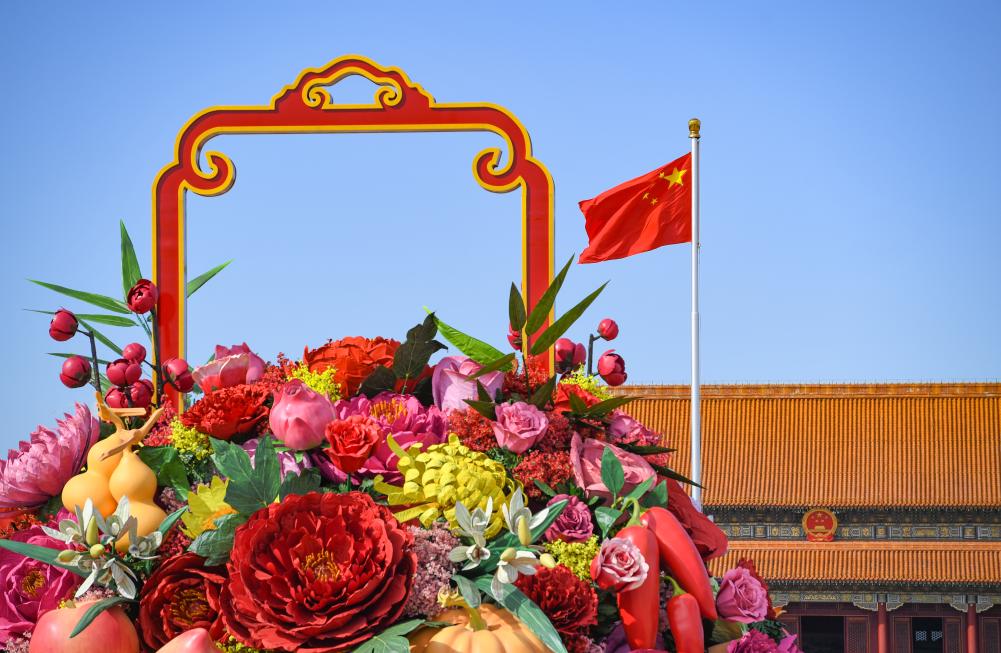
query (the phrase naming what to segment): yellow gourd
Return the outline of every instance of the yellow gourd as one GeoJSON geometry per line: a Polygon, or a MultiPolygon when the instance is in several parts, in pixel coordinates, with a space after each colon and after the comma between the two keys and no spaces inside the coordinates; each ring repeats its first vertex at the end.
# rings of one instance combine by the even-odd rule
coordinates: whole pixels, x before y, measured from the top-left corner
{"type": "Polygon", "coordinates": [[[108,487],[110,478],[121,459],[121,453],[104,458],[105,454],[118,445],[117,440],[110,438],[97,442],[89,451],[87,457],[87,470],[71,478],[64,487],[61,496],[64,507],[72,513],[78,506],[81,510],[89,497],[92,501],[95,508],[103,517],[108,517],[117,508],[117,501],[111,494],[108,487]]]}
{"type": "MultiPolygon", "coordinates": [[[[122,452],[122,458],[110,479],[109,486],[111,494],[116,501],[121,501],[123,497],[128,497],[130,514],[137,519],[137,534],[141,536],[147,535],[157,529],[166,517],[166,513],[154,502],[158,482],[154,473],[130,447],[122,452]]],[[[116,548],[121,552],[127,551],[130,539],[126,536],[118,541],[116,548]]]]}
{"type": "Polygon", "coordinates": [[[442,621],[454,624],[443,628],[424,627],[410,635],[410,653],[548,653],[549,649],[519,620],[507,610],[493,605],[481,605],[478,610],[460,609],[450,609],[435,617],[435,621],[442,621]]]}

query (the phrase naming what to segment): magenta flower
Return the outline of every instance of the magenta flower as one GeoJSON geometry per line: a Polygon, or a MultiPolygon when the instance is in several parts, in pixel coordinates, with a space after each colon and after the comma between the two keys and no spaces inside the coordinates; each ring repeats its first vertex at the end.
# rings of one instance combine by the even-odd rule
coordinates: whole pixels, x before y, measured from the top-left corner
{"type": "Polygon", "coordinates": [[[496,405],[496,420],[492,425],[495,436],[499,445],[517,454],[522,454],[530,448],[546,433],[550,421],[545,413],[534,405],[524,402],[515,402],[496,405]]]}
{"type": "Polygon", "coordinates": [[[291,449],[304,450],[315,448],[325,441],[325,427],[336,418],[334,407],[327,397],[314,391],[299,379],[293,379],[274,393],[274,404],[269,415],[269,425],[275,437],[291,449]]]}
{"type": "Polygon", "coordinates": [[[251,384],[261,379],[265,370],[265,362],[251,350],[245,342],[228,348],[217,344],[215,350],[215,358],[210,362],[195,369],[191,374],[205,394],[216,390],[244,384],[251,384]]]}
{"type": "Polygon", "coordinates": [[[88,406],[76,403],[74,415],[66,414],[64,420],[57,420],[57,433],[41,425],[31,435],[30,441],[21,441],[17,451],[9,451],[7,460],[0,460],[0,517],[10,516],[22,509],[38,509],[51,498],[61,494],[63,487],[70,478],[81,471],[90,447],[96,443],[99,437],[99,423],[91,415],[88,406]]]}
{"type": "Polygon", "coordinates": [[[464,400],[477,398],[477,380],[483,385],[491,397],[495,396],[497,391],[503,387],[504,373],[500,371],[489,373],[470,381],[467,377],[477,372],[482,366],[471,359],[463,356],[444,357],[435,367],[432,377],[432,392],[435,405],[442,411],[457,409],[464,410],[468,407],[464,400]]]}
{"type": "Polygon", "coordinates": [[[575,496],[563,494],[558,494],[551,498],[547,505],[552,505],[566,498],[567,504],[561,513],[545,532],[545,539],[550,542],[558,540],[569,542],[586,542],[593,534],[594,528],[590,511],[585,503],[575,496]]]}
{"type": "Polygon", "coordinates": [[[728,643],[727,649],[727,653],[777,653],[779,650],[778,645],[768,635],[756,630],[749,630],[744,636],[737,640],[733,640],[728,643]]]}
{"type": "Polygon", "coordinates": [[[570,459],[577,484],[584,489],[588,496],[599,496],[606,499],[611,499],[611,493],[601,479],[601,458],[606,447],[612,450],[623,467],[625,482],[621,492],[625,494],[655,473],[650,464],[641,456],[624,450],[614,445],[593,439],[583,439],[575,432],[571,441],[570,459]]]}
{"type": "Polygon", "coordinates": [[[767,592],[760,581],[754,577],[748,569],[743,567],[737,567],[726,572],[722,579],[717,597],[717,607],[720,617],[727,620],[748,624],[764,620],[768,611],[768,599],[767,592]]]}

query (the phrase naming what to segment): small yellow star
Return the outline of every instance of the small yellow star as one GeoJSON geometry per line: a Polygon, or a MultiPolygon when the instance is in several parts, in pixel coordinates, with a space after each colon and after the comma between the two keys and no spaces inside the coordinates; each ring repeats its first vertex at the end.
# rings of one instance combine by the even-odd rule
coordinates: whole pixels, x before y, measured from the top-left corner
{"type": "Polygon", "coordinates": [[[663,179],[669,182],[669,188],[675,185],[683,185],[683,175],[688,171],[685,169],[674,168],[672,173],[668,175],[663,172],[659,173],[659,178],[663,179]]]}
{"type": "Polygon", "coordinates": [[[657,203],[658,199],[657,198],[653,198],[650,200],[651,204],[651,205],[655,205],[657,203]]]}
{"type": "Polygon", "coordinates": [[[649,192],[645,192],[642,198],[643,199],[648,199],[649,195],[649,192]]]}

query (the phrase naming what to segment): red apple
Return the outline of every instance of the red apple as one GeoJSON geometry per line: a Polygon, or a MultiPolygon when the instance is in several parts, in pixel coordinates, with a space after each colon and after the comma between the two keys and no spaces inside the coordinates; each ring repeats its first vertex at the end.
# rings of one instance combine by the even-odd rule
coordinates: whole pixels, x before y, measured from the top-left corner
{"type": "Polygon", "coordinates": [[[221,649],[214,643],[207,630],[203,628],[196,628],[185,632],[173,639],[160,649],[156,653],[222,653],[221,649]]]}
{"type": "Polygon", "coordinates": [[[85,629],[75,637],[70,639],[70,635],[93,601],[85,601],[74,606],[48,611],[37,622],[30,641],[29,653],[104,653],[140,653],[139,641],[136,629],[129,618],[120,607],[115,606],[103,612],[85,629]]]}

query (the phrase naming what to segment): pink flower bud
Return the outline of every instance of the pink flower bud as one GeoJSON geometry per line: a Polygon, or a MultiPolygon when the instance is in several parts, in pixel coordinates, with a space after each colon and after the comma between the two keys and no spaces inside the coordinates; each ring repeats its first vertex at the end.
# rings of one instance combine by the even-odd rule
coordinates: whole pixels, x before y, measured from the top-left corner
{"type": "Polygon", "coordinates": [[[189,365],[184,359],[178,358],[171,358],[164,362],[162,369],[166,381],[172,385],[179,391],[183,393],[191,391],[195,383],[194,379],[189,369],[189,365]]]}
{"type": "Polygon", "coordinates": [[[122,355],[123,358],[131,362],[138,363],[142,363],[146,357],[146,349],[139,343],[130,343],[123,348],[122,355]]]}
{"type": "Polygon", "coordinates": [[[507,337],[509,344],[516,350],[520,350],[522,346],[522,336],[521,332],[515,330],[509,324],[509,329],[507,337]]]}
{"type": "Polygon", "coordinates": [[[614,387],[620,385],[626,381],[627,376],[624,359],[612,350],[610,350],[602,354],[598,362],[598,373],[605,381],[609,385],[614,387]]]}
{"type": "Polygon", "coordinates": [[[49,332],[50,337],[57,341],[66,341],[73,337],[77,332],[79,325],[78,321],[73,313],[65,309],[59,309],[54,315],[50,323],[49,332]]]}
{"type": "Polygon", "coordinates": [[[91,365],[84,357],[77,355],[69,358],[64,361],[59,378],[64,385],[70,388],[78,388],[83,386],[88,383],[91,377],[91,365]]]}
{"type": "Polygon", "coordinates": [[[120,358],[108,364],[106,368],[106,374],[110,383],[116,386],[121,387],[132,385],[142,377],[142,370],[139,364],[129,361],[124,358],[120,358]]]}
{"type": "Polygon", "coordinates": [[[560,338],[554,345],[557,366],[561,372],[570,371],[580,366],[586,359],[586,349],[583,344],[574,342],[567,338],[560,338]]]}
{"type": "Polygon", "coordinates": [[[140,314],[144,314],[149,312],[156,306],[159,296],[157,286],[150,281],[145,279],[141,279],[127,292],[126,301],[129,309],[135,313],[140,314]]]}
{"type": "Polygon", "coordinates": [[[300,380],[295,379],[282,386],[275,394],[274,404],[269,417],[269,423],[274,436],[290,448],[296,450],[307,450],[318,446],[324,441],[326,425],[338,418],[333,405],[324,395],[314,391],[300,380]]]}
{"type": "Polygon", "coordinates": [[[132,406],[143,408],[148,407],[151,402],[154,390],[152,382],[147,379],[143,379],[129,387],[127,391],[132,406]]]}
{"type": "Polygon", "coordinates": [[[598,334],[606,340],[612,340],[616,338],[619,332],[618,324],[613,320],[609,318],[605,318],[598,324],[598,334]]]}

